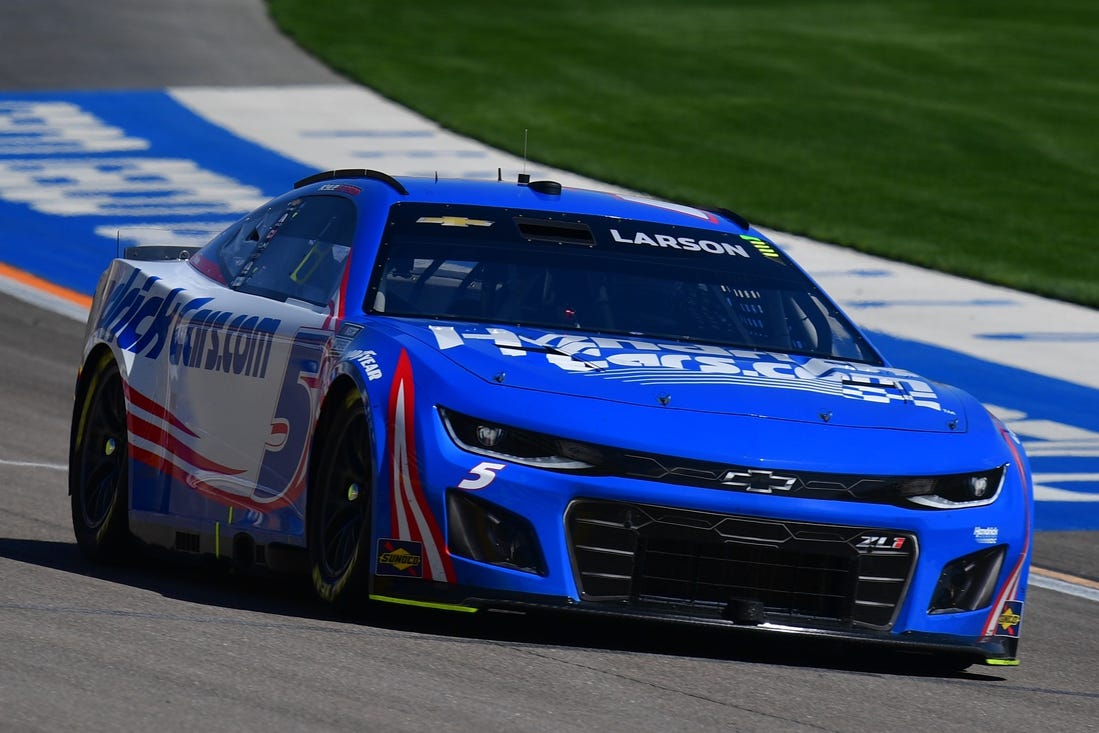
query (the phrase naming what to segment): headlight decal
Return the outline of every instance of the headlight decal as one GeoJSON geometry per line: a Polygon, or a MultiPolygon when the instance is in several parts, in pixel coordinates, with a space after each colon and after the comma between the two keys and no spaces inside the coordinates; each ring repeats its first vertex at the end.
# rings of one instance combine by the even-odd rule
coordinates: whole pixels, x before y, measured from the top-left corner
{"type": "Polygon", "coordinates": [[[901,482],[898,487],[899,493],[909,501],[920,506],[937,509],[966,508],[985,506],[994,502],[999,496],[1006,474],[1006,464],[992,470],[969,474],[909,479],[901,482]]]}
{"type": "Polygon", "coordinates": [[[544,469],[567,471],[590,472],[605,460],[603,451],[596,446],[479,419],[441,407],[438,411],[449,436],[461,448],[475,454],[544,469]]]}

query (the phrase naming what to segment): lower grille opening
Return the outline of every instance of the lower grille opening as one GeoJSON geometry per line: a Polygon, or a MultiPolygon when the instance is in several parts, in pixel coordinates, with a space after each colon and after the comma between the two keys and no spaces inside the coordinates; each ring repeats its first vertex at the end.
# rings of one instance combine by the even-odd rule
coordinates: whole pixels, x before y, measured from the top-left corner
{"type": "Polygon", "coordinates": [[[733,598],[760,601],[768,612],[840,619],[846,616],[852,592],[851,559],[770,547],[728,543],[697,543],[668,538],[644,540],[638,551],[632,596],[640,600],[666,601],[723,606],[733,598]]]}
{"type": "Polygon", "coordinates": [[[812,620],[886,628],[891,625],[904,595],[916,558],[916,539],[907,533],[865,528],[769,520],[634,504],[582,500],[572,503],[567,514],[570,547],[581,596],[585,600],[669,606],[677,612],[709,616],[720,615],[730,607],[762,608],[766,618],[812,620]]]}

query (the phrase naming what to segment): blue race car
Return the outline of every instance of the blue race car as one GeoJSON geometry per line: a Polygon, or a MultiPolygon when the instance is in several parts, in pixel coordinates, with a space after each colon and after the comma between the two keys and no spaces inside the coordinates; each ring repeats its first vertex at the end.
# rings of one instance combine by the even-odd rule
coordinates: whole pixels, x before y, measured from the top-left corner
{"type": "Polygon", "coordinates": [[[308,568],[320,598],[349,609],[371,600],[470,612],[487,609],[560,610],[730,627],[750,633],[806,634],[898,646],[955,663],[1015,664],[1030,553],[1032,485],[1020,442],[971,396],[889,365],[819,287],[784,253],[738,216],[634,196],[567,189],[552,181],[438,181],[345,170],[314,175],[240,220],[183,261],[164,248],[135,248],[103,273],[90,314],[72,421],[69,488],[79,549],[94,561],[123,559],[138,543],[222,559],[242,569],[308,568]]]}

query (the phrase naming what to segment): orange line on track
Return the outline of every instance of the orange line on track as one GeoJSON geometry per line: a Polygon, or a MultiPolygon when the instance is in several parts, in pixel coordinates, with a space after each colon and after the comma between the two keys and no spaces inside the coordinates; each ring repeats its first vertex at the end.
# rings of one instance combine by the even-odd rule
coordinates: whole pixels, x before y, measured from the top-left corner
{"type": "Polygon", "coordinates": [[[36,276],[0,262],[0,276],[49,294],[86,309],[90,308],[92,301],[91,297],[54,284],[36,276]]]}
{"type": "Polygon", "coordinates": [[[1099,590],[1099,582],[1089,579],[1043,568],[1037,567],[1032,567],[1030,572],[1043,577],[1070,583],[1082,586],[1096,590],[1099,590]]]}

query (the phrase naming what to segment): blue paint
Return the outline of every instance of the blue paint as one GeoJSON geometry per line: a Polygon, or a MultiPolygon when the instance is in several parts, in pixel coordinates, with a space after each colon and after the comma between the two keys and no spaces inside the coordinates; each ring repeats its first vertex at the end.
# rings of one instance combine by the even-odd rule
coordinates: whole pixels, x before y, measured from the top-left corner
{"type": "Polygon", "coordinates": [[[1099,529],[1099,504],[1093,503],[1061,502],[1037,502],[1035,528],[1039,531],[1070,531],[1095,530],[1099,529]]]}

